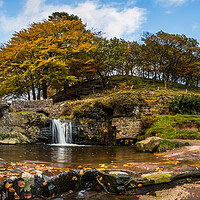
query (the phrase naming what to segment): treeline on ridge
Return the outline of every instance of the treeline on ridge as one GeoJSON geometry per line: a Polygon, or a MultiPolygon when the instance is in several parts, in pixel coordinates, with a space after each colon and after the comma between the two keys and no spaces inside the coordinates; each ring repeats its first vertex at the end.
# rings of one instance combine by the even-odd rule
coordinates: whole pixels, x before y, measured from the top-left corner
{"type": "Polygon", "coordinates": [[[198,41],[192,38],[187,38],[185,35],[171,34],[161,31],[155,34],[145,33],[142,37],[142,43],[127,41],[116,38],[106,39],[101,33],[90,30],[88,30],[79,17],[74,15],[70,15],[64,12],[60,13],[56,12],[46,20],[37,23],[33,23],[27,28],[15,33],[11,39],[0,47],[0,98],[10,97],[15,98],[39,99],[42,97],[45,99],[62,90],[67,90],[71,85],[83,82],[88,80],[99,79],[105,87],[109,87],[110,81],[109,77],[116,75],[129,75],[149,78],[153,80],[159,80],[163,81],[165,88],[169,82],[172,87],[174,83],[180,83],[192,86],[198,87],[200,76],[200,49],[198,41]]]}

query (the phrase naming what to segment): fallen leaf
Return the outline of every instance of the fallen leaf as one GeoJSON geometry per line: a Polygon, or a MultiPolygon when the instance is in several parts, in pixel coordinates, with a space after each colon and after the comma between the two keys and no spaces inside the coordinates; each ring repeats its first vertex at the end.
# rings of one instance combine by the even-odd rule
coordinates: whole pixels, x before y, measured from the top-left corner
{"type": "Polygon", "coordinates": [[[103,178],[104,177],[100,177],[99,180],[101,181],[103,178]]]}
{"type": "Polygon", "coordinates": [[[77,180],[77,178],[78,177],[74,176],[73,175],[72,180],[77,180]]]}
{"type": "Polygon", "coordinates": [[[138,187],[142,187],[142,184],[138,184],[138,187]]]}
{"type": "Polygon", "coordinates": [[[19,199],[21,198],[17,195],[16,191],[14,194],[14,199],[18,200],[19,199]]]}
{"type": "Polygon", "coordinates": [[[73,193],[73,191],[71,190],[69,190],[69,193],[73,193]]]}
{"type": "Polygon", "coordinates": [[[15,189],[12,187],[10,187],[9,190],[10,193],[15,192],[15,189]]]}
{"type": "Polygon", "coordinates": [[[83,175],[84,173],[84,171],[82,170],[80,170],[80,175],[83,175]]]}
{"type": "Polygon", "coordinates": [[[55,197],[55,193],[54,194],[53,192],[52,197],[55,197]]]}
{"type": "Polygon", "coordinates": [[[25,186],[25,182],[21,180],[20,179],[17,183],[18,186],[22,188],[23,187],[25,186]]]}
{"type": "Polygon", "coordinates": [[[10,188],[13,184],[14,183],[10,183],[6,182],[5,187],[6,189],[10,188]]]}
{"type": "Polygon", "coordinates": [[[107,184],[110,185],[110,183],[107,184]]]}
{"type": "Polygon", "coordinates": [[[43,186],[46,186],[47,184],[47,182],[43,182],[43,186]]]}
{"type": "Polygon", "coordinates": [[[30,193],[28,193],[23,196],[25,197],[23,198],[28,199],[32,198],[32,194],[30,193]]]}

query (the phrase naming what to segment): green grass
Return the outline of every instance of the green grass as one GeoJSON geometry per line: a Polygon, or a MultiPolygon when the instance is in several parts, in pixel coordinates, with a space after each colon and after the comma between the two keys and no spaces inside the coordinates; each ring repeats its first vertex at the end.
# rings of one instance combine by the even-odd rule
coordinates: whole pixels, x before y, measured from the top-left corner
{"type": "Polygon", "coordinates": [[[157,121],[152,125],[152,127],[147,130],[144,136],[144,137],[157,136],[162,138],[171,139],[200,139],[200,129],[199,131],[200,125],[200,115],[173,115],[175,116],[169,115],[161,115],[157,117],[157,121]]]}

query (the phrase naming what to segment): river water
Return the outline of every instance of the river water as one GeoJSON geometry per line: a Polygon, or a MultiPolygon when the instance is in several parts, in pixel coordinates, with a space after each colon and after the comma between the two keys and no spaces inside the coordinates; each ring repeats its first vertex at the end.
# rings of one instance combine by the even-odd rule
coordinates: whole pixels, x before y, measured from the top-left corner
{"type": "MultiPolygon", "coordinates": [[[[119,169],[134,170],[130,167],[130,163],[135,166],[134,164],[141,164],[145,167],[149,163],[155,162],[161,165],[163,161],[157,157],[153,154],[149,153],[137,153],[133,147],[118,147],[96,146],[82,146],[74,145],[66,146],[44,145],[0,145],[0,162],[2,165],[7,163],[14,162],[18,162],[37,163],[44,164],[48,166],[63,168],[79,169],[84,168],[98,168],[119,169]]],[[[92,191],[84,191],[75,194],[70,197],[70,199],[80,199],[84,200],[88,199],[95,200],[120,200],[139,199],[135,196],[124,196],[114,195],[103,193],[99,193],[92,191]]]]}
{"type": "Polygon", "coordinates": [[[107,165],[108,167],[115,165],[120,168],[127,163],[135,163],[158,162],[162,162],[152,154],[150,153],[136,153],[133,147],[118,147],[96,146],[81,146],[75,145],[66,146],[44,145],[0,145],[0,156],[1,162],[29,162],[44,163],[50,166],[65,168],[75,168],[73,169],[82,168],[79,166],[86,167],[97,168],[103,164],[107,165]]]}

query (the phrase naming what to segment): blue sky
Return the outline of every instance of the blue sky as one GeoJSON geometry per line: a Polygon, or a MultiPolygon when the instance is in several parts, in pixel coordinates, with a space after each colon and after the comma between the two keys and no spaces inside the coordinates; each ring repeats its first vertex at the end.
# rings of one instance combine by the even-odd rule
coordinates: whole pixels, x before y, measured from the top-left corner
{"type": "Polygon", "coordinates": [[[122,0],[47,0],[0,0],[0,43],[7,42],[11,37],[13,33],[27,27],[27,25],[33,22],[37,22],[47,18],[53,12],[60,11],[58,12],[64,11],[70,14],[75,14],[82,18],[83,22],[86,23],[88,28],[93,28],[96,30],[104,32],[106,37],[116,37],[131,41],[135,40],[139,41],[143,32],[149,31],[147,32],[155,33],[161,30],[169,33],[184,34],[188,37],[196,38],[200,43],[200,0],[122,0]]]}

